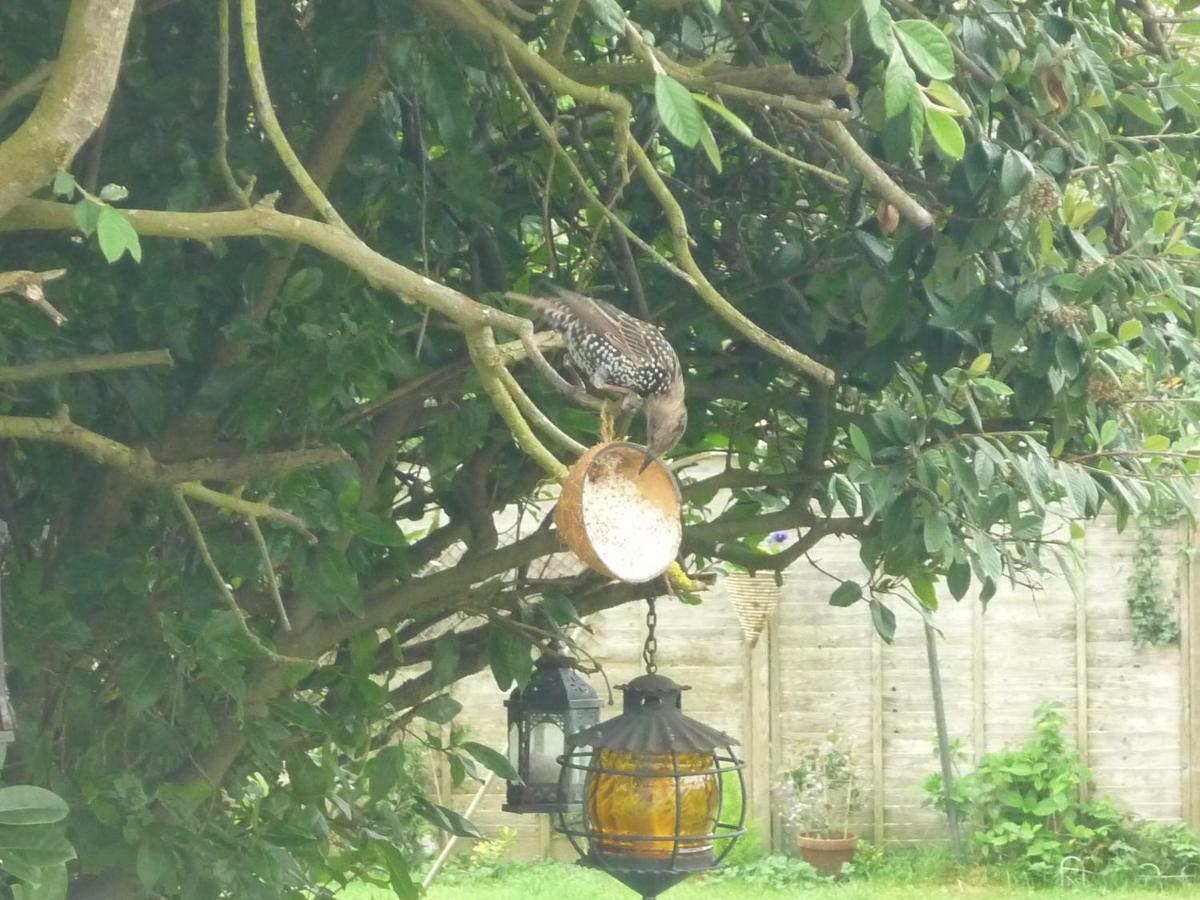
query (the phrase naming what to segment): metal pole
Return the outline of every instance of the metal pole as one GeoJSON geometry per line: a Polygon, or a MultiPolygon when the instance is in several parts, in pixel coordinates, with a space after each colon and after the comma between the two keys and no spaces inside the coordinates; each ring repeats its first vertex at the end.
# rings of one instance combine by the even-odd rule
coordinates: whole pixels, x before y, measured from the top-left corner
{"type": "Polygon", "coordinates": [[[940,759],[943,778],[943,789],[950,834],[951,848],[956,857],[961,855],[961,838],[957,807],[953,804],[954,778],[947,728],[936,640],[936,632],[931,623],[929,613],[923,615],[928,665],[930,676],[940,759]]]}

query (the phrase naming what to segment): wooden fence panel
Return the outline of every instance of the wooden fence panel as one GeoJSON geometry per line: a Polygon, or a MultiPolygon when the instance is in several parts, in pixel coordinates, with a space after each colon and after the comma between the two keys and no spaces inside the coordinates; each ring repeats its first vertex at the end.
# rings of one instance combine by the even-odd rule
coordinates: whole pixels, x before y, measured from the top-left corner
{"type": "MultiPolygon", "coordinates": [[[[1035,708],[1049,699],[1062,703],[1070,731],[1094,773],[1096,790],[1143,817],[1200,824],[1200,715],[1192,714],[1200,700],[1200,621],[1195,594],[1200,584],[1180,550],[1192,541],[1183,528],[1169,529],[1163,535],[1162,579],[1169,595],[1177,584],[1183,641],[1177,646],[1136,649],[1126,600],[1135,529],[1118,534],[1111,519],[1089,524],[1079,572],[1046,579],[1042,590],[1004,584],[984,611],[973,596],[956,603],[946,594],[933,620],[941,634],[939,651],[949,733],[960,749],[959,766],[968,771],[985,752],[1027,740],[1035,708]]],[[[938,768],[930,686],[920,615],[893,601],[899,623],[894,644],[885,646],[874,633],[866,603],[842,610],[827,604],[837,578],[864,578],[854,541],[823,541],[814,557],[823,572],[802,561],[786,573],[777,611],[753,651],[744,641],[722,582],[695,608],[670,600],[659,601],[659,662],[664,672],[694,689],[684,695],[685,711],[740,738],[747,761],[752,816],[765,824],[769,782],[787,763],[798,741],[819,738],[836,725],[852,738],[872,801],[854,821],[856,831],[877,840],[906,841],[945,837],[944,819],[923,805],[921,782],[938,768]]],[[[645,606],[634,604],[593,617],[585,644],[605,667],[614,686],[640,672],[645,606]]],[[[503,698],[488,673],[481,673],[455,687],[477,739],[504,749],[503,698]]],[[[486,831],[505,825],[518,829],[518,853],[527,856],[557,853],[543,821],[501,814],[502,785],[495,785],[475,818],[486,831]]],[[[464,808],[474,787],[466,784],[449,801],[464,808]]]]}

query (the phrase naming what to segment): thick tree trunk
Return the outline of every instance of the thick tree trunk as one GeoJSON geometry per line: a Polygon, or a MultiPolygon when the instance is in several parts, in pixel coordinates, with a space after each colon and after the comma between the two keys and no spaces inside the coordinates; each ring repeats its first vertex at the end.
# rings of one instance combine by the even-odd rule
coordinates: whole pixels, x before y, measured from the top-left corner
{"type": "Polygon", "coordinates": [[[102,123],[114,90],[135,0],[73,0],[69,10],[59,57],[36,107],[21,127],[0,145],[0,216],[52,179],[58,170],[67,168],[80,148],[102,123]]]}

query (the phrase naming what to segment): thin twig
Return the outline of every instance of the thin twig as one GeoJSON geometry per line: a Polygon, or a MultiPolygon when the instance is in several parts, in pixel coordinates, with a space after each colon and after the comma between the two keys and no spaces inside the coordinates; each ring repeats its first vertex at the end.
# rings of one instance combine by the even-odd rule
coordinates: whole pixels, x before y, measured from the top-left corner
{"type": "Polygon", "coordinates": [[[248,74],[258,113],[260,123],[281,160],[305,196],[325,221],[349,234],[351,230],[310,175],[291,146],[277,119],[267,86],[258,37],[256,6],[255,0],[242,0],[241,5],[243,48],[248,74]]]}
{"type": "Polygon", "coordinates": [[[286,632],[292,631],[292,626],[283,600],[280,591],[278,582],[270,556],[270,552],[261,529],[256,519],[251,516],[246,516],[245,521],[253,535],[262,560],[269,589],[277,610],[281,625],[286,632]]]}
{"type": "Polygon", "coordinates": [[[239,184],[230,166],[227,153],[229,140],[227,119],[230,72],[230,0],[218,0],[218,66],[217,107],[215,123],[217,138],[217,145],[215,149],[215,163],[218,171],[233,197],[244,207],[249,207],[251,203],[250,193],[239,184]]]}
{"type": "Polygon", "coordinates": [[[538,131],[557,156],[563,159],[586,201],[649,256],[656,263],[691,286],[694,282],[690,276],[668,260],[639,236],[618,216],[610,209],[588,184],[584,175],[559,141],[556,132],[542,114],[505,51],[501,48],[498,53],[510,83],[526,107],[538,131]]]}
{"type": "Polygon", "coordinates": [[[497,371],[506,389],[525,417],[562,448],[578,456],[586,452],[587,448],[560,429],[536,404],[527,394],[513,375],[507,368],[502,367],[497,371]]]}
{"type": "Polygon", "coordinates": [[[259,653],[277,664],[296,664],[311,665],[314,661],[301,658],[280,655],[265,645],[249,626],[245,612],[241,608],[219,569],[212,555],[202,530],[180,489],[172,490],[172,495],[180,514],[183,518],[202,561],[212,577],[226,605],[235,616],[241,631],[259,653]]]}

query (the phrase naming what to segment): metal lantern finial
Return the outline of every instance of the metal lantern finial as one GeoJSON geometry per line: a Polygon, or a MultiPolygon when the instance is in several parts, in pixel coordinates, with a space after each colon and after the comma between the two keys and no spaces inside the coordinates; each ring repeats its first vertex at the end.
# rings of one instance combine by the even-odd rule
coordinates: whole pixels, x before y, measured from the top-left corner
{"type": "Polygon", "coordinates": [[[565,785],[561,794],[558,757],[563,752],[566,736],[594,725],[599,721],[601,701],[596,692],[573,666],[574,660],[565,654],[564,646],[556,640],[536,662],[534,671],[524,688],[515,688],[505,703],[508,710],[509,745],[509,761],[521,778],[521,782],[509,782],[503,810],[518,813],[548,813],[582,806],[582,783],[565,785]]]}
{"type": "Polygon", "coordinates": [[[644,651],[647,673],[618,688],[624,692],[623,714],[566,738],[566,752],[560,759],[562,788],[582,783],[582,806],[556,814],[556,829],[567,836],[581,857],[580,863],[602,869],[647,898],[653,898],[690,875],[718,865],[744,831],[745,802],[738,803],[737,821],[722,820],[727,792],[735,788],[744,801],[743,762],[733,754],[734,738],[683,714],[681,696],[685,688],[655,670],[654,609],[650,603],[649,634],[644,651]],[[726,784],[727,775],[734,776],[734,784],[726,784]]]}

